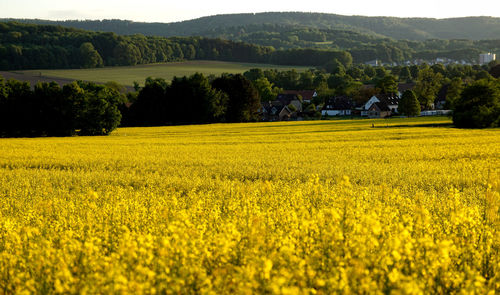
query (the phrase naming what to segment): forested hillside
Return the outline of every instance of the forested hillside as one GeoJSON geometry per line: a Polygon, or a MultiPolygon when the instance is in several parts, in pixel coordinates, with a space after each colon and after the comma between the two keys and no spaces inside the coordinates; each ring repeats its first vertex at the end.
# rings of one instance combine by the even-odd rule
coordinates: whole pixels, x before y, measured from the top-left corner
{"type": "MultiPolygon", "coordinates": [[[[385,26],[383,30],[377,33],[373,31],[351,26],[340,26],[338,22],[332,22],[336,25],[326,25],[333,15],[322,14],[286,13],[263,13],[265,14],[248,15],[244,14],[215,16],[185,22],[165,24],[157,23],[141,23],[119,20],[50,22],[39,20],[22,20],[23,22],[59,24],[64,26],[129,35],[164,36],[200,36],[207,38],[228,40],[270,47],[279,50],[310,48],[332,50],[346,50],[350,52],[355,63],[362,63],[376,59],[389,63],[420,59],[431,61],[440,58],[477,63],[479,52],[493,52],[500,55],[500,25],[489,28],[489,24],[498,22],[498,18],[463,18],[464,24],[475,20],[475,24],[464,29],[462,33],[468,31],[474,36],[467,39],[459,39],[466,35],[449,34],[445,35],[456,39],[436,39],[437,35],[415,28],[434,22],[434,26],[429,27],[442,33],[447,30],[438,23],[449,24],[453,19],[442,20],[422,19],[374,18],[362,18],[368,23],[378,23],[373,27],[385,26]],[[405,29],[417,30],[420,35],[434,39],[414,40],[415,34],[405,29]],[[400,25],[404,21],[409,22],[411,19],[415,24],[409,25],[403,30],[400,25]],[[475,40],[482,36],[486,38],[494,37],[498,39],[475,40]],[[311,15],[318,16],[317,20],[310,19],[311,15]],[[477,27],[478,33],[472,29],[477,27]],[[497,32],[490,36],[489,32],[497,32]],[[291,18],[286,22],[286,16],[291,18]],[[258,19],[263,23],[257,23],[258,19]]],[[[221,59],[221,56],[207,58],[221,59]]],[[[268,62],[263,60],[258,58],[258,62],[268,62]]],[[[452,28],[460,27],[458,24],[452,28]]]]}
{"type": "Polygon", "coordinates": [[[231,27],[268,24],[291,25],[322,29],[346,30],[365,33],[374,36],[387,37],[395,39],[421,40],[438,38],[439,39],[468,39],[472,40],[491,39],[498,39],[500,35],[500,18],[488,17],[475,17],[440,19],[424,18],[371,17],[361,16],[346,16],[333,14],[292,12],[269,12],[263,13],[233,14],[210,16],[187,21],[172,23],[149,23],[115,20],[91,21],[68,21],[22,20],[26,22],[41,24],[54,24],[96,31],[111,31],[119,34],[126,35],[138,33],[146,35],[169,36],[185,36],[202,35],[208,31],[214,31],[231,27]]]}
{"type": "Polygon", "coordinates": [[[245,62],[253,62],[292,65],[321,66],[336,59],[348,67],[352,62],[352,56],[345,51],[314,49],[275,50],[274,48],[245,43],[219,39],[212,39],[200,37],[174,37],[170,38],[139,35],[121,36],[112,33],[94,32],[49,25],[34,25],[9,22],[0,24],[0,70],[52,68],[91,68],[105,66],[133,65],[150,63],[200,59],[245,62]]]}

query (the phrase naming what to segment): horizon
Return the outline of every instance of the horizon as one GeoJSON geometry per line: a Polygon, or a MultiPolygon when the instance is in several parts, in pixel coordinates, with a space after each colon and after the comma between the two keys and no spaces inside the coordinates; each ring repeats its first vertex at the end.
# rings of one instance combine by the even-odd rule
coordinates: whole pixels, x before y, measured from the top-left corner
{"type": "Polygon", "coordinates": [[[421,0],[418,6],[394,0],[382,0],[375,3],[362,0],[353,0],[348,3],[327,3],[317,0],[312,0],[305,3],[289,3],[282,1],[272,1],[256,0],[251,3],[240,3],[236,4],[226,0],[214,0],[209,2],[193,1],[171,4],[158,0],[144,0],[139,7],[137,1],[127,0],[115,0],[105,1],[89,0],[85,2],[55,0],[51,1],[43,0],[17,0],[14,4],[6,0],[0,0],[0,18],[29,19],[40,19],[57,21],[72,20],[98,20],[113,19],[128,20],[136,22],[155,22],[166,23],[186,21],[200,18],[220,15],[243,14],[253,14],[279,12],[294,12],[332,14],[347,16],[412,18],[441,19],[475,17],[500,17],[500,1],[494,0],[481,1],[481,5],[455,3],[451,0],[445,0],[437,2],[433,0],[421,0]]]}
{"type": "Polygon", "coordinates": [[[26,17],[4,17],[0,16],[0,19],[13,19],[36,20],[44,20],[57,22],[64,21],[94,21],[115,20],[128,21],[140,23],[172,23],[190,21],[205,18],[215,17],[217,16],[253,14],[253,15],[271,13],[301,13],[320,14],[344,16],[351,17],[383,18],[416,19],[429,19],[444,20],[449,19],[472,18],[500,18],[500,16],[482,15],[455,16],[449,17],[440,17],[411,16],[409,17],[403,16],[381,15],[365,15],[353,14],[351,15],[334,13],[324,12],[295,11],[263,11],[261,12],[241,12],[212,14],[193,18],[176,21],[171,21],[137,20],[125,18],[118,18],[114,17],[106,18],[65,18],[60,19],[56,18],[26,17]]]}

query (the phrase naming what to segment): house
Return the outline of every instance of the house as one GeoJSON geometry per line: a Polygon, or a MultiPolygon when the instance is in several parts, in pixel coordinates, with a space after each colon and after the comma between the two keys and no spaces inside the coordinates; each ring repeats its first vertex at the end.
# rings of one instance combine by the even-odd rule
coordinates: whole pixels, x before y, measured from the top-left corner
{"type": "Polygon", "coordinates": [[[283,108],[275,105],[274,106],[272,102],[263,102],[262,104],[261,102],[261,107],[260,112],[262,116],[262,120],[265,121],[275,121],[279,120],[279,113],[281,110],[283,108]]]}
{"type": "Polygon", "coordinates": [[[345,96],[337,96],[327,100],[322,110],[322,116],[342,116],[351,115],[354,107],[354,102],[349,97],[345,96]]]}
{"type": "Polygon", "coordinates": [[[299,96],[296,94],[279,94],[276,100],[269,102],[262,102],[260,111],[263,121],[269,121],[288,120],[292,118],[295,118],[299,115],[297,114],[302,112],[303,106],[299,96]]]}
{"type": "Polygon", "coordinates": [[[291,94],[293,93],[287,94],[283,93],[278,95],[276,100],[272,103],[276,105],[281,105],[282,107],[287,106],[291,104],[300,112],[302,111],[302,103],[298,94],[291,94]]]}
{"type": "Polygon", "coordinates": [[[361,116],[376,117],[386,117],[398,112],[399,98],[396,94],[378,94],[373,96],[360,108],[361,112],[361,116]],[[377,105],[374,107],[372,106],[377,105]]]}
{"type": "Polygon", "coordinates": [[[389,116],[392,114],[391,110],[387,104],[388,103],[382,102],[374,102],[366,111],[366,115],[370,118],[384,118],[389,116]]]}
{"type": "Polygon", "coordinates": [[[302,102],[311,103],[314,98],[318,96],[317,92],[314,90],[286,90],[281,94],[288,95],[296,95],[300,100],[301,98],[302,102]]]}
{"type": "Polygon", "coordinates": [[[391,111],[393,113],[398,113],[398,107],[400,99],[400,97],[395,94],[379,94],[375,96],[380,100],[378,101],[385,103],[391,111]]]}
{"type": "Polygon", "coordinates": [[[289,120],[293,117],[296,116],[297,112],[292,110],[287,106],[286,106],[280,111],[279,116],[279,120],[282,121],[289,120]]]}
{"type": "Polygon", "coordinates": [[[365,61],[365,65],[372,66],[380,66],[381,64],[381,62],[377,59],[373,60],[370,61],[366,62],[365,61]]]}

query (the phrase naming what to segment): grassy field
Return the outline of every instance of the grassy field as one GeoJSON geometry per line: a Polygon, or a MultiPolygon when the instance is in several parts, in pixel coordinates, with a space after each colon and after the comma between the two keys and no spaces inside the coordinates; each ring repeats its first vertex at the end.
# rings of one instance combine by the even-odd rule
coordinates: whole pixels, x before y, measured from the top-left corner
{"type": "Polygon", "coordinates": [[[199,72],[208,75],[210,74],[219,75],[223,73],[242,73],[252,68],[273,69],[286,70],[296,68],[299,72],[308,68],[304,67],[292,67],[262,64],[238,63],[214,61],[188,61],[186,62],[181,62],[141,65],[126,67],[110,67],[91,69],[52,70],[42,70],[20,71],[28,75],[32,75],[80,80],[102,82],[114,81],[126,86],[132,86],[134,81],[144,84],[144,80],[149,76],[163,78],[169,81],[175,76],[187,76],[199,72]]]}
{"type": "Polygon", "coordinates": [[[145,128],[120,128],[107,137],[35,138],[0,139],[0,293],[81,294],[192,294],[445,294],[460,293],[491,294],[500,287],[500,129],[462,130],[451,127],[449,118],[428,118],[321,121],[200,125],[145,128]]]}

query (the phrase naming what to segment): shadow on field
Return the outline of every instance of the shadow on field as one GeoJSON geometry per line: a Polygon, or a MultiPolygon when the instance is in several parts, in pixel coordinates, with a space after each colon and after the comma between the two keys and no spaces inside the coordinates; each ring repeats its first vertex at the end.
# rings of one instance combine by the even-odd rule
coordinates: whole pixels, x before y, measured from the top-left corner
{"type": "Polygon", "coordinates": [[[392,125],[386,124],[372,124],[371,128],[400,128],[421,127],[446,128],[450,128],[454,127],[452,123],[424,123],[420,124],[390,124],[392,125]]]}

